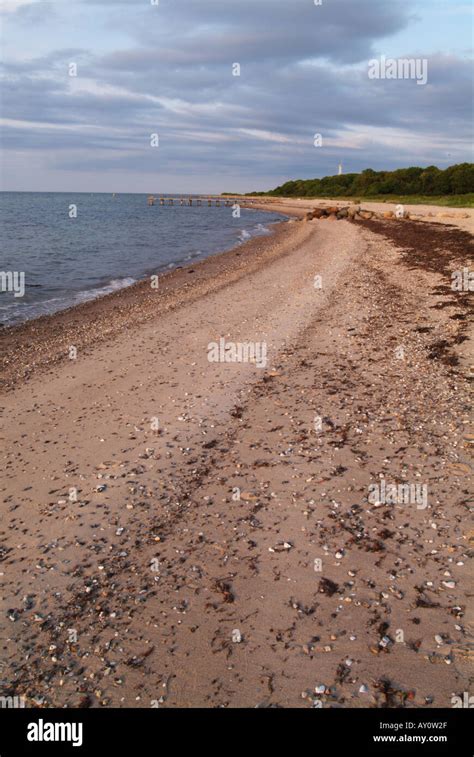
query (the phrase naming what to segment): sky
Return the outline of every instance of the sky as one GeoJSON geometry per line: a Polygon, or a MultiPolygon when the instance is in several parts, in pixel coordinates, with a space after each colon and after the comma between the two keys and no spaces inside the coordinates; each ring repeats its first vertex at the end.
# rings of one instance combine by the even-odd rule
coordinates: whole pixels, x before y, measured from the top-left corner
{"type": "Polygon", "coordinates": [[[2,79],[0,110],[2,125],[1,190],[14,191],[161,192],[242,192],[269,189],[291,179],[335,175],[341,160],[344,172],[358,172],[364,169],[387,170],[414,165],[443,167],[472,159],[472,3],[453,0],[321,0],[320,6],[311,0],[0,0],[2,79]],[[428,82],[422,86],[414,79],[372,79],[368,74],[371,59],[426,59],[428,82]]]}

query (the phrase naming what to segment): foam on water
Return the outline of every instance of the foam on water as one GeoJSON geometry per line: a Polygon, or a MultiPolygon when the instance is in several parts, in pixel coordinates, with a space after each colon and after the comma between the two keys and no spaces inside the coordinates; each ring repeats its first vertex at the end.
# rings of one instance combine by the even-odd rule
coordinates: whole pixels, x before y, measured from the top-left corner
{"type": "Polygon", "coordinates": [[[24,305],[17,299],[9,298],[5,301],[8,295],[4,292],[0,293],[0,319],[3,325],[9,325],[43,315],[53,313],[63,309],[89,301],[113,292],[131,285],[137,280],[129,277],[121,280],[112,280],[108,285],[94,289],[78,292],[70,297],[60,297],[48,299],[24,305]]]}
{"type": "Polygon", "coordinates": [[[239,235],[239,239],[241,243],[243,243],[247,241],[251,238],[251,234],[245,229],[242,229],[239,235]]]}

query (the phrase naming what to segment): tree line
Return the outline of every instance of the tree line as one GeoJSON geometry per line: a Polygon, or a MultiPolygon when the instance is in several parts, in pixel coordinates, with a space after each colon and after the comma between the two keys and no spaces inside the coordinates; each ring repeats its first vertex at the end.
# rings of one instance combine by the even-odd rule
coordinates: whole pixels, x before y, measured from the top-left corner
{"type": "Polygon", "coordinates": [[[442,170],[435,166],[423,167],[412,167],[390,171],[375,171],[369,168],[361,172],[330,176],[320,179],[313,179],[289,181],[275,189],[265,192],[251,193],[270,196],[331,197],[343,196],[366,197],[384,195],[413,195],[436,196],[468,194],[474,192],[474,163],[461,163],[442,170]]]}

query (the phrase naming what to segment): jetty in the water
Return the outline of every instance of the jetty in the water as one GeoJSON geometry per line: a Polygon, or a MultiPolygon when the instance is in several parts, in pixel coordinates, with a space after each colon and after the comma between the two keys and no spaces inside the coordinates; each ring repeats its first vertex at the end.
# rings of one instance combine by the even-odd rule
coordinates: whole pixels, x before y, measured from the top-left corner
{"type": "Polygon", "coordinates": [[[149,206],[153,206],[158,203],[161,206],[172,206],[176,205],[183,206],[202,206],[204,205],[218,207],[231,207],[243,201],[247,203],[251,201],[246,198],[222,196],[188,196],[174,197],[149,195],[147,201],[149,206]]]}

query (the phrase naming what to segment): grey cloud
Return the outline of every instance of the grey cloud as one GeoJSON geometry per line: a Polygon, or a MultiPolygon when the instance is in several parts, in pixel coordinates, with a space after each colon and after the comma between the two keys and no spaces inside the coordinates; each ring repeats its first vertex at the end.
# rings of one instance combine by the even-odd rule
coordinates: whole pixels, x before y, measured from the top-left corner
{"type": "Polygon", "coordinates": [[[39,0],[19,7],[13,12],[16,22],[23,26],[29,26],[32,24],[36,26],[40,26],[46,24],[51,20],[52,16],[56,14],[56,8],[53,1],[44,0],[38,1],[39,0]]]}
{"type": "Polygon", "coordinates": [[[254,177],[262,176],[277,183],[288,178],[333,174],[340,157],[350,170],[393,167],[415,162],[445,164],[466,158],[470,135],[470,66],[466,60],[440,54],[429,59],[429,85],[421,88],[412,81],[371,81],[367,75],[367,61],[383,44],[385,37],[403,29],[411,20],[407,6],[379,0],[326,0],[319,9],[308,0],[243,0],[235,3],[210,0],[163,0],[156,10],[127,0],[75,0],[90,14],[102,13],[98,25],[127,31],[132,45],[106,53],[86,48],[68,47],[66,34],[63,49],[26,61],[7,62],[4,68],[3,116],[13,121],[24,121],[22,128],[10,123],[4,132],[4,148],[16,154],[38,152],[48,170],[69,172],[77,176],[85,172],[126,174],[230,177],[234,189],[258,188],[254,177]],[[67,62],[78,60],[80,74],[72,87],[66,73],[67,62]],[[153,152],[149,144],[150,132],[160,133],[160,148],[153,152]],[[325,149],[314,149],[313,134],[323,133],[325,149]],[[230,64],[240,61],[243,75],[233,78],[230,64]],[[416,160],[411,142],[418,134],[416,160]],[[453,159],[449,160],[446,147],[450,142],[453,159]]]}
{"type": "Polygon", "coordinates": [[[236,2],[222,2],[218,0],[176,0],[162,3],[158,7],[145,9],[125,4],[129,9],[122,19],[111,14],[112,22],[118,26],[133,23],[130,32],[142,45],[153,49],[157,60],[185,65],[228,61],[232,59],[247,62],[269,60],[282,61],[294,58],[317,57],[345,63],[359,62],[372,53],[374,41],[398,32],[408,25],[412,14],[408,6],[373,0],[325,0],[322,6],[316,6],[308,0],[294,0],[290,2],[274,0],[240,0],[236,2]]]}

